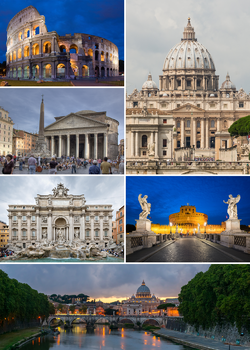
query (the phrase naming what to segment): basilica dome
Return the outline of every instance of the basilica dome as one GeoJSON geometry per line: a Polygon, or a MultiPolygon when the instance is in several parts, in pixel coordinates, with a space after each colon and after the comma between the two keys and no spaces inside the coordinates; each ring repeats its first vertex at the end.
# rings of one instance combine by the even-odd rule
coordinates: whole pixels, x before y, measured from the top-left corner
{"type": "Polygon", "coordinates": [[[188,23],[184,30],[183,37],[180,43],[179,43],[172,48],[166,57],[164,63],[163,67],[163,71],[173,69],[204,69],[215,70],[215,66],[212,58],[210,54],[206,48],[200,43],[196,40],[194,29],[191,25],[189,17],[188,19],[188,23]]]}
{"type": "Polygon", "coordinates": [[[158,89],[157,85],[156,84],[152,79],[152,77],[151,73],[149,73],[147,81],[142,85],[142,89],[158,89]]]}
{"type": "Polygon", "coordinates": [[[227,90],[229,89],[236,90],[236,86],[231,82],[229,74],[227,72],[226,80],[222,83],[221,88],[221,89],[225,89],[227,90]]]}
{"type": "Polygon", "coordinates": [[[151,298],[151,296],[150,289],[146,286],[144,281],[143,281],[141,286],[137,289],[136,297],[139,298],[151,298]]]}

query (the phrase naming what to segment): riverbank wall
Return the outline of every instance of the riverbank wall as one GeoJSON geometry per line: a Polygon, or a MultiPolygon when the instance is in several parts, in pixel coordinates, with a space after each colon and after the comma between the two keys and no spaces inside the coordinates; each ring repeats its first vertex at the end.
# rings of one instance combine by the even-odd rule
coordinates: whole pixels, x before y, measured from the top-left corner
{"type": "Polygon", "coordinates": [[[41,323],[40,319],[24,320],[20,321],[22,320],[15,319],[9,318],[11,319],[7,319],[0,322],[0,334],[2,334],[13,331],[18,330],[20,330],[28,328],[38,327],[42,324],[41,323]]]}

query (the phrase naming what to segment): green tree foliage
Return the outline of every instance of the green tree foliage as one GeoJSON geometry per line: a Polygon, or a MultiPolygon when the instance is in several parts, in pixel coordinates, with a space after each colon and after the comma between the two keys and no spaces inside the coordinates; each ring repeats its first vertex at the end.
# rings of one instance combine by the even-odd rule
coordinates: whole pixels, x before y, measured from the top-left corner
{"type": "Polygon", "coordinates": [[[49,305],[49,313],[50,315],[54,315],[56,312],[56,310],[53,304],[50,302],[49,305]]]}
{"type": "Polygon", "coordinates": [[[46,295],[39,293],[28,285],[23,283],[19,283],[16,279],[10,279],[7,274],[0,270],[0,321],[9,318],[16,318],[20,320],[28,320],[40,317],[43,319],[49,317],[49,302],[46,295]]]}
{"type": "Polygon", "coordinates": [[[247,136],[250,132],[250,115],[248,115],[248,116],[240,118],[232,124],[228,130],[230,134],[230,136],[236,137],[241,136],[247,136]]]}
{"type": "Polygon", "coordinates": [[[75,313],[76,306],[74,305],[70,305],[69,309],[73,315],[74,311],[75,313]]]}
{"type": "Polygon", "coordinates": [[[58,303],[57,310],[59,310],[62,314],[64,311],[65,305],[64,305],[60,303],[59,305],[58,303]]]}
{"type": "Polygon", "coordinates": [[[197,330],[200,325],[204,329],[220,324],[227,323],[236,324],[238,331],[241,332],[243,326],[250,332],[250,265],[212,265],[206,273],[200,272],[186,285],[182,287],[179,296],[180,305],[179,310],[184,317],[184,321],[196,327],[197,330]]]}
{"type": "Polygon", "coordinates": [[[79,310],[80,314],[86,314],[87,310],[87,306],[86,305],[82,305],[79,310]]]}
{"type": "Polygon", "coordinates": [[[175,304],[171,303],[165,303],[167,304],[162,304],[158,305],[157,309],[164,309],[165,310],[169,307],[175,307],[175,304]]]}

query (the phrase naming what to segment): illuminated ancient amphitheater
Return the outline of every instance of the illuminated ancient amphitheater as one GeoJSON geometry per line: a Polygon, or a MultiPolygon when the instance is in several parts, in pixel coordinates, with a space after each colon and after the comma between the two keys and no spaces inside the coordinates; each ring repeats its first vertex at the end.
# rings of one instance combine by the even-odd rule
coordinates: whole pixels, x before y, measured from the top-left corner
{"type": "Polygon", "coordinates": [[[157,234],[166,234],[175,233],[177,228],[179,233],[192,235],[198,233],[198,227],[200,224],[200,233],[220,233],[225,230],[226,227],[225,222],[222,222],[221,225],[207,225],[208,220],[208,216],[205,214],[196,212],[196,207],[188,204],[185,206],[181,206],[180,212],[169,215],[169,225],[151,224],[151,230],[157,234]]]}
{"type": "Polygon", "coordinates": [[[117,46],[111,42],[103,38],[92,35],[79,33],[72,35],[59,36],[56,31],[48,32],[45,22],[45,17],[38,12],[33,6],[28,6],[13,17],[9,23],[7,29],[7,49],[6,58],[7,78],[32,79],[53,79],[57,78],[68,79],[74,78],[74,76],[80,77],[95,76],[115,76],[119,75],[118,63],[119,61],[117,46]]]}

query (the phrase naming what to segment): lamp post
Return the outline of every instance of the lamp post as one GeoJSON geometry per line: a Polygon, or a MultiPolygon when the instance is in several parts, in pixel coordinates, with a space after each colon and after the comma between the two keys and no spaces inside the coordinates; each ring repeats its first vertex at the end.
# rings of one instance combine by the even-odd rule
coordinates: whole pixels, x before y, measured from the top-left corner
{"type": "Polygon", "coordinates": [[[207,222],[205,222],[204,225],[204,234],[206,234],[206,228],[207,222]]]}
{"type": "Polygon", "coordinates": [[[172,222],[170,222],[170,239],[172,239],[172,222]]]}

